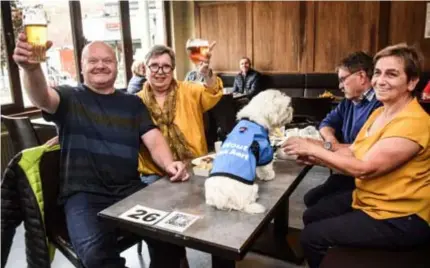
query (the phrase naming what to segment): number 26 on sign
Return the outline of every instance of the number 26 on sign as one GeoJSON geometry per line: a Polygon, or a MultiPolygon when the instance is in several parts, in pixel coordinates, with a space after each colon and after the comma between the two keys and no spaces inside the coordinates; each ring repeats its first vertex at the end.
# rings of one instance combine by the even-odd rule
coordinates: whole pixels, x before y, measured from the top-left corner
{"type": "Polygon", "coordinates": [[[130,221],[145,225],[152,225],[154,224],[166,216],[170,212],[167,212],[150,208],[139,205],[137,205],[132,208],[121,214],[119,217],[120,218],[130,221]]]}

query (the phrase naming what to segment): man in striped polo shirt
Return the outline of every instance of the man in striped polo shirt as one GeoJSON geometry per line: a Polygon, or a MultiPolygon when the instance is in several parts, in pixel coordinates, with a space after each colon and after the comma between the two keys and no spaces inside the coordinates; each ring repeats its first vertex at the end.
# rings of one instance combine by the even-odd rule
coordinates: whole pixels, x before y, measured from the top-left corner
{"type": "MultiPolygon", "coordinates": [[[[125,267],[125,260],[120,257],[116,242],[116,230],[97,218],[98,212],[145,186],[141,181],[137,170],[139,145],[144,142],[155,162],[169,174],[171,181],[186,181],[189,176],[183,163],[174,161],[168,145],[161,133],[153,124],[146,108],[138,97],[115,91],[114,84],[117,74],[117,61],[112,48],[103,42],[92,42],[82,50],[82,72],[85,82],[77,87],[63,86],[54,89],[48,86],[40,65],[28,60],[31,53],[31,46],[27,41],[25,34],[21,33],[18,38],[13,58],[24,70],[24,86],[33,104],[41,109],[45,119],[57,123],[61,147],[60,172],[60,203],[64,205],[69,235],[74,248],[85,267],[125,267]]],[[[151,267],[179,267],[180,262],[185,256],[184,248],[161,242],[145,239],[150,249],[151,267]]],[[[49,41],[48,48],[53,44],[49,41]]]]}

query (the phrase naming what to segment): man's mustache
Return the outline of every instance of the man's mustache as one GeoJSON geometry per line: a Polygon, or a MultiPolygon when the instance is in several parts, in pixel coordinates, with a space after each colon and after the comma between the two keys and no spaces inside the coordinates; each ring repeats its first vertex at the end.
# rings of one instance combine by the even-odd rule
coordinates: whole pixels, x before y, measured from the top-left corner
{"type": "Polygon", "coordinates": [[[97,74],[101,73],[105,74],[109,74],[111,71],[107,68],[98,68],[100,69],[96,69],[90,73],[97,74]]]}

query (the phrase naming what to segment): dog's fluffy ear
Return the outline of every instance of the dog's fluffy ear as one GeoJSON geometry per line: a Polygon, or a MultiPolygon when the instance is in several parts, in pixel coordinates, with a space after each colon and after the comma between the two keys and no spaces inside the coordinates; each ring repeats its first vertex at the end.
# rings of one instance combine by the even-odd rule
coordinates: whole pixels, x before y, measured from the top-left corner
{"type": "Polygon", "coordinates": [[[271,126],[281,126],[287,123],[291,122],[293,114],[293,110],[291,106],[291,98],[278,90],[267,90],[271,97],[270,99],[270,103],[267,104],[270,108],[265,111],[265,116],[271,126]]]}
{"type": "Polygon", "coordinates": [[[261,92],[257,95],[242,109],[238,112],[237,117],[238,120],[247,117],[253,120],[267,128],[271,128],[274,126],[280,126],[289,122],[292,118],[291,98],[278,90],[274,89],[268,89],[261,92]]]}

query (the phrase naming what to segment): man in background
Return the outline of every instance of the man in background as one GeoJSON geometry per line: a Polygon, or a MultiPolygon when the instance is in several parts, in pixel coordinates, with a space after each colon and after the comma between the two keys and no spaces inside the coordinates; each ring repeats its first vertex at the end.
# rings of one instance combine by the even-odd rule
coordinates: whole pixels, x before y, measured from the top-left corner
{"type": "Polygon", "coordinates": [[[127,92],[131,94],[135,94],[139,92],[142,88],[143,84],[146,82],[145,73],[145,67],[144,60],[142,59],[136,59],[133,63],[131,67],[131,72],[132,70],[133,75],[128,84],[127,91],[127,92]]]}
{"type": "Polygon", "coordinates": [[[261,91],[261,74],[253,69],[251,67],[251,60],[247,57],[242,57],[240,61],[240,72],[236,76],[234,81],[233,90],[234,93],[239,93],[248,95],[249,100],[250,99],[261,91]]]}

